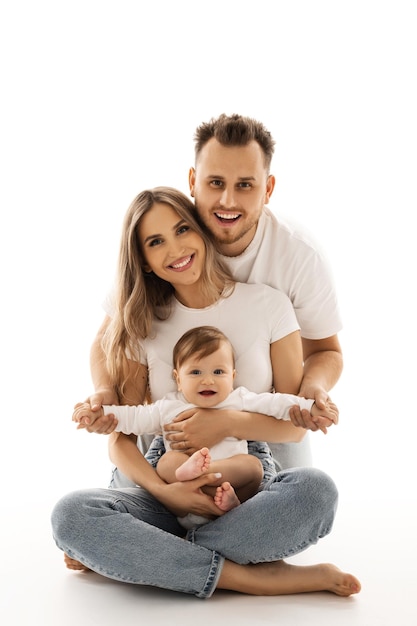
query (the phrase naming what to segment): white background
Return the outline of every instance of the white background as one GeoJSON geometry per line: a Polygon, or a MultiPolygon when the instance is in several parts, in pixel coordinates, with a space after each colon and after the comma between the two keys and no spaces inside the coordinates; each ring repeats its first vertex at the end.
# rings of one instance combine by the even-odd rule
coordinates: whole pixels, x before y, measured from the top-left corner
{"type": "Polygon", "coordinates": [[[411,484],[415,453],[415,281],[416,259],[414,229],[416,205],[416,24],[413,1],[267,1],[123,1],[3,2],[0,11],[1,97],[1,182],[2,398],[3,402],[2,463],[4,480],[11,498],[45,500],[48,505],[72,488],[107,485],[110,469],[104,439],[75,430],[70,420],[73,404],[92,392],[88,362],[90,345],[102,317],[101,303],[113,278],[122,219],[130,201],[141,189],[159,184],[173,185],[188,193],[187,170],[193,163],[193,134],[197,125],[223,112],[251,115],[266,123],[277,143],[272,169],[278,180],[270,208],[306,225],[326,250],[336,278],[344,322],[340,337],[346,358],[343,377],[332,394],[341,411],[341,423],[326,438],[319,434],[313,438],[315,463],[333,474],[344,498],[416,497],[411,484]]]}

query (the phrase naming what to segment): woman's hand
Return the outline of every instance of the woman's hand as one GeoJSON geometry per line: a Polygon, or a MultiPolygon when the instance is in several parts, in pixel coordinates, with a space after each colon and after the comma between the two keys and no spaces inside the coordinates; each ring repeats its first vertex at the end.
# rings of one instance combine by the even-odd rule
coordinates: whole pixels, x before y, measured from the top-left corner
{"type": "Polygon", "coordinates": [[[230,430],[228,426],[228,417],[230,412],[226,409],[222,410],[193,408],[183,412],[176,417],[171,423],[164,426],[167,440],[169,441],[173,450],[177,450],[189,455],[205,446],[211,448],[226,437],[231,436],[230,430]]]}
{"type": "Polygon", "coordinates": [[[190,513],[211,518],[217,517],[224,514],[215,504],[212,497],[203,493],[202,488],[207,485],[218,483],[219,475],[214,473],[209,473],[193,480],[182,482],[177,482],[170,484],[159,484],[152,489],[152,495],[176,516],[182,517],[190,513]]]}

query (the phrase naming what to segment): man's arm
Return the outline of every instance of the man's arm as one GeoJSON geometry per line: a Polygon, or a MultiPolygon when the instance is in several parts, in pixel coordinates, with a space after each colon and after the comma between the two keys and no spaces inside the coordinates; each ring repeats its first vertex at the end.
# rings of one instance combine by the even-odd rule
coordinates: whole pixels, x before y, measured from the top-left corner
{"type": "MultiPolygon", "coordinates": [[[[302,339],[303,346],[304,366],[304,373],[299,392],[299,395],[309,399],[314,399],[316,406],[320,409],[324,409],[329,396],[328,392],[332,389],[339,379],[343,368],[343,358],[340,344],[337,335],[319,340],[302,339]]],[[[301,411],[297,405],[290,409],[290,416],[294,425],[313,430],[317,428],[311,419],[311,415],[306,411],[301,411]]]]}
{"type": "Polygon", "coordinates": [[[339,379],[343,368],[343,358],[340,343],[336,334],[331,337],[318,340],[302,339],[303,346],[304,366],[304,372],[299,395],[310,399],[314,399],[319,408],[325,408],[320,406],[320,401],[322,395],[327,397],[327,392],[332,389],[339,379]],[[316,397],[318,392],[320,397],[316,397]]]}

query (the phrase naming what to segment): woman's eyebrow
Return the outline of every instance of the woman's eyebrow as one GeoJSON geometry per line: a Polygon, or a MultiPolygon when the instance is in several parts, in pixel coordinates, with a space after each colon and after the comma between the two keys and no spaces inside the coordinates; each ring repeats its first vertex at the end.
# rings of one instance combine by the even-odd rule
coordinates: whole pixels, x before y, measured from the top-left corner
{"type": "MultiPolygon", "coordinates": [[[[144,243],[155,238],[156,238],[164,236],[160,233],[156,233],[148,236],[144,239],[144,243]]],[[[172,227],[172,230],[176,230],[181,224],[186,223],[186,220],[182,219],[172,227]]]]}

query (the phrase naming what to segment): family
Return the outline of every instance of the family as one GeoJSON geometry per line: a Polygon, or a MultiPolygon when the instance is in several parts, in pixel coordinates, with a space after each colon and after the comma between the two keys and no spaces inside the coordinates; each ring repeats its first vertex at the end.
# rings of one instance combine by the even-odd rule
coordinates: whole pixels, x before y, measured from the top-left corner
{"type": "Polygon", "coordinates": [[[358,579],[328,563],[309,566],[293,565],[284,560],[308,548],[331,531],[337,505],[337,489],[329,475],[311,466],[308,431],[324,431],[338,420],[338,411],[328,395],[342,371],[342,354],[337,334],[341,328],[335,291],[325,259],[309,239],[275,217],[267,207],[276,182],[270,171],[275,141],[260,121],[238,115],[222,115],[198,126],[195,136],[195,163],[189,173],[190,194],[194,201],[170,186],[144,190],[132,201],[124,219],[116,282],[105,303],[106,316],[91,349],[91,369],[95,393],[75,407],[73,418],[81,429],[109,435],[109,455],[115,467],[110,487],[80,490],[67,494],[56,504],[52,513],[53,536],[70,569],[89,569],[115,580],[164,588],[208,599],[218,588],[256,595],[277,595],[326,590],[345,597],[361,591],[358,579]]]}

